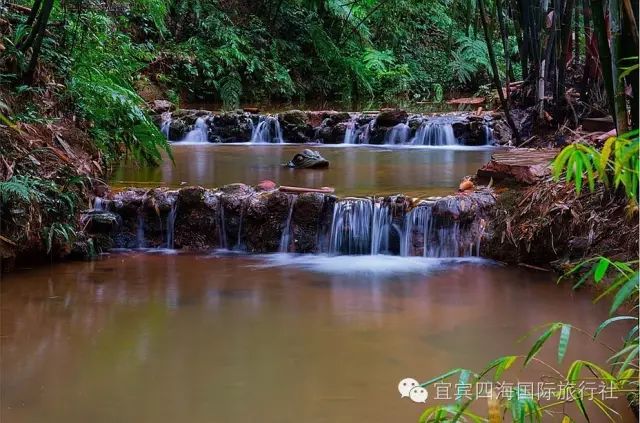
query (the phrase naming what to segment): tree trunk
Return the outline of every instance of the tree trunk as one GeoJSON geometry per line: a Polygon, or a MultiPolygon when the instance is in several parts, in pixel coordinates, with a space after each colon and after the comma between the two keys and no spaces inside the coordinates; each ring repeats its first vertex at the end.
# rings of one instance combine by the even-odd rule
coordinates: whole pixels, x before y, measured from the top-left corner
{"type": "Polygon", "coordinates": [[[585,57],[583,73],[581,84],[581,100],[587,103],[588,99],[589,87],[590,71],[591,65],[595,60],[591,53],[590,45],[592,41],[591,20],[591,9],[589,4],[589,0],[583,0],[582,8],[583,20],[583,27],[585,43],[585,57]]]}
{"type": "Polygon", "coordinates": [[[626,106],[625,84],[623,79],[619,78],[621,61],[623,58],[623,42],[621,20],[621,7],[622,5],[620,0],[609,0],[609,9],[611,40],[611,75],[613,86],[615,118],[618,135],[628,132],[628,120],[626,106]]]}
{"type": "Polygon", "coordinates": [[[35,0],[30,13],[26,22],[25,23],[26,26],[32,25],[36,18],[42,2],[42,0],[35,0]]]}
{"type": "Polygon", "coordinates": [[[612,67],[611,56],[608,41],[602,0],[591,0],[591,13],[593,21],[593,34],[597,37],[598,47],[598,52],[605,89],[607,96],[608,108],[615,122],[615,111],[614,100],[615,98],[614,85],[612,77],[612,67]]]}
{"type": "Polygon", "coordinates": [[[558,118],[560,117],[567,105],[566,100],[566,77],[566,68],[571,50],[570,46],[571,40],[572,19],[574,11],[574,0],[566,0],[565,7],[561,20],[560,48],[561,56],[558,60],[558,76],[557,80],[558,90],[558,97],[556,100],[558,118]]]}
{"type": "Polygon", "coordinates": [[[510,113],[509,106],[506,101],[503,93],[495,55],[492,44],[491,36],[490,35],[488,22],[483,0],[478,0],[478,5],[480,12],[482,25],[485,37],[486,44],[492,69],[494,84],[497,90],[500,101],[504,110],[507,121],[513,133],[516,140],[516,145],[519,145],[521,141],[520,138],[519,133],[510,113]]]}
{"type": "Polygon", "coordinates": [[[41,11],[36,21],[36,26],[32,27],[32,32],[34,35],[32,44],[33,46],[28,66],[23,75],[23,79],[27,82],[31,82],[40,52],[43,39],[45,35],[46,28],[53,6],[55,0],[44,0],[41,11]]]}
{"type": "MultiPolygon", "coordinates": [[[[624,16],[623,25],[623,38],[626,40],[633,40],[624,44],[624,57],[636,57],[638,53],[638,29],[637,24],[631,4],[629,0],[623,0],[623,12],[624,16]]],[[[640,124],[640,101],[639,72],[637,69],[631,73],[627,79],[632,88],[632,98],[630,102],[631,124],[633,129],[638,129],[640,124]]],[[[626,64],[631,66],[631,63],[626,64]]]]}
{"type": "Polygon", "coordinates": [[[506,76],[505,80],[506,92],[506,96],[505,101],[508,107],[510,104],[510,75],[512,74],[511,65],[508,42],[508,34],[504,19],[502,1],[500,0],[496,0],[496,9],[498,18],[499,28],[501,35],[505,59],[506,76]]]}

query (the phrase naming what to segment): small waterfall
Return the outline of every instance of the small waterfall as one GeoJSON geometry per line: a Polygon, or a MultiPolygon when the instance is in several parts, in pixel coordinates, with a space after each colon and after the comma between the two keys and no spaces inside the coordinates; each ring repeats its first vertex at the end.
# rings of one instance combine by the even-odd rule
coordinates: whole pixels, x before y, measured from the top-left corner
{"type": "Polygon", "coordinates": [[[369,144],[370,142],[370,134],[375,124],[375,119],[373,119],[367,124],[366,125],[363,131],[360,135],[360,143],[363,144],[369,144]]]}
{"type": "Polygon", "coordinates": [[[218,227],[219,245],[220,249],[227,249],[227,238],[225,222],[224,208],[221,202],[220,202],[217,213],[218,227]]]}
{"type": "Polygon", "coordinates": [[[208,142],[208,128],[206,120],[202,117],[198,117],[195,122],[192,130],[187,133],[184,138],[180,140],[181,142],[202,143],[208,142]]]}
{"type": "Polygon", "coordinates": [[[284,143],[282,131],[279,120],[277,116],[261,116],[258,125],[253,128],[250,143],[284,143]]]}
{"type": "Polygon", "coordinates": [[[343,144],[357,144],[358,139],[357,134],[357,116],[354,115],[349,122],[344,136],[343,144]]]}
{"type": "Polygon", "coordinates": [[[95,196],[93,202],[93,209],[96,211],[107,211],[108,206],[110,202],[110,201],[101,197],[95,196]]]}
{"type": "Polygon", "coordinates": [[[392,226],[392,216],[389,209],[389,205],[377,203],[374,206],[371,240],[372,240],[371,247],[371,254],[373,255],[390,253],[389,243],[391,224],[392,226]]]}
{"type": "Polygon", "coordinates": [[[175,222],[177,214],[177,199],[172,204],[169,213],[167,214],[166,225],[166,248],[170,249],[174,249],[175,229],[175,222]]]}
{"type": "Polygon", "coordinates": [[[245,247],[242,241],[242,231],[243,227],[244,215],[246,207],[246,197],[241,204],[240,211],[240,215],[237,234],[236,243],[232,250],[239,251],[244,251],[245,247]]]}
{"type": "Polygon", "coordinates": [[[141,210],[138,211],[136,230],[136,244],[137,248],[145,248],[146,243],[145,239],[144,226],[144,218],[143,214],[141,210]]]}
{"type": "Polygon", "coordinates": [[[431,230],[432,212],[432,208],[429,206],[425,206],[415,208],[405,216],[405,229],[401,240],[400,249],[400,256],[413,256],[418,255],[416,249],[415,241],[416,234],[422,236],[422,241],[421,245],[422,249],[422,256],[429,257],[428,243],[431,230]]]}
{"type": "Polygon", "coordinates": [[[357,254],[369,254],[371,251],[371,228],[373,212],[373,205],[371,201],[367,199],[350,199],[335,203],[330,235],[329,252],[332,254],[346,254],[350,255],[357,254]]]}
{"type": "Polygon", "coordinates": [[[415,145],[440,146],[456,145],[457,143],[451,123],[435,120],[437,121],[424,121],[417,130],[416,135],[412,140],[411,143],[415,145]]]}
{"type": "Polygon", "coordinates": [[[394,221],[394,211],[392,205],[377,203],[368,199],[348,199],[335,203],[331,227],[328,253],[336,255],[357,255],[398,254],[402,256],[419,256],[437,258],[469,256],[478,253],[478,240],[471,239],[470,227],[461,227],[459,222],[433,217],[433,204],[426,204],[413,208],[400,222],[394,221]]]}
{"type": "MultiPolygon", "coordinates": [[[[294,206],[297,196],[295,195],[288,195],[289,205],[287,218],[284,225],[280,241],[279,248],[279,253],[288,253],[291,239],[291,223],[294,206]]],[[[295,251],[295,245],[294,248],[295,251]]]]}
{"type": "Polygon", "coordinates": [[[168,119],[163,121],[161,125],[160,131],[165,137],[168,141],[172,141],[170,139],[170,127],[172,122],[171,118],[168,119]]]}
{"type": "Polygon", "coordinates": [[[402,144],[406,143],[409,137],[410,129],[408,125],[403,123],[399,123],[390,129],[385,135],[384,144],[394,145],[395,144],[402,144]]]}
{"type": "Polygon", "coordinates": [[[483,125],[483,140],[485,145],[489,145],[493,144],[494,140],[493,139],[493,130],[488,122],[485,121],[483,125]]]}

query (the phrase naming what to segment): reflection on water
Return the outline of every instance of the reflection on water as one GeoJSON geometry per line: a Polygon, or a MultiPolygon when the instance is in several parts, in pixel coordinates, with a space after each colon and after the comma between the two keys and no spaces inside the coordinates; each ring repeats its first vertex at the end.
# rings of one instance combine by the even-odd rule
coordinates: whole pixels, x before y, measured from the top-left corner
{"type": "Polygon", "coordinates": [[[312,146],[331,162],[329,169],[291,169],[280,166],[306,147],[302,145],[184,145],[174,144],[172,149],[175,160],[175,165],[166,159],[158,168],[142,168],[127,164],[116,171],[112,183],[117,186],[148,185],[164,185],[176,187],[183,183],[208,187],[217,187],[230,183],[240,182],[254,184],[268,178],[281,185],[291,185],[313,187],[331,186],[336,188],[336,194],[343,195],[407,193],[411,195],[451,193],[458,185],[462,177],[473,174],[490,159],[491,150],[466,148],[456,149],[426,148],[340,147],[312,146]]]}
{"type": "MultiPolygon", "coordinates": [[[[399,398],[397,382],[408,376],[424,381],[448,369],[462,365],[477,369],[501,354],[524,352],[525,346],[514,341],[534,325],[563,320],[592,331],[606,316],[606,304],[592,305],[589,292],[574,293],[555,285],[551,275],[474,262],[445,266],[435,261],[416,259],[408,272],[402,264],[384,272],[362,265],[349,272],[335,271],[332,266],[350,266],[344,262],[328,262],[322,258],[215,256],[145,254],[117,254],[100,262],[70,263],[7,275],[0,286],[2,297],[2,421],[19,422],[293,422],[416,421],[424,407],[399,398]]],[[[603,359],[608,354],[579,336],[573,334],[567,358],[603,359]]],[[[517,375],[523,380],[539,381],[540,369],[517,375]]],[[[541,356],[553,361],[555,344],[541,356]]]]}

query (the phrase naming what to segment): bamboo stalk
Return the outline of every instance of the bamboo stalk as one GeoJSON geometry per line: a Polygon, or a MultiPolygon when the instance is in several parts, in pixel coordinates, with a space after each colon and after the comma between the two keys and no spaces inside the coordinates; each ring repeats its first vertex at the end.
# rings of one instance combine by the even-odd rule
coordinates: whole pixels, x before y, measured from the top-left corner
{"type": "Polygon", "coordinates": [[[626,106],[625,90],[624,81],[619,78],[619,73],[620,60],[623,58],[622,53],[623,46],[622,45],[623,40],[621,22],[621,7],[622,5],[620,0],[609,0],[609,12],[611,40],[611,77],[613,86],[614,106],[614,119],[616,123],[616,127],[619,135],[628,132],[628,120],[626,106]]]}
{"type": "Polygon", "coordinates": [[[516,145],[520,144],[521,141],[519,133],[511,116],[510,111],[503,92],[497,65],[495,54],[493,48],[489,31],[489,26],[486,12],[483,0],[478,0],[478,4],[487,48],[492,69],[494,84],[498,92],[498,95],[502,106],[505,112],[505,116],[516,140],[516,145]]]}

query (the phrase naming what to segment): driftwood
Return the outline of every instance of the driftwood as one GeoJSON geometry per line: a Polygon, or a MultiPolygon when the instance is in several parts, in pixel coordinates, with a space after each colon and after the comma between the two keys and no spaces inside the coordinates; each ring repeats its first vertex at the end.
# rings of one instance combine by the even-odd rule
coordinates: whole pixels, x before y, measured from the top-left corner
{"type": "Polygon", "coordinates": [[[297,187],[287,186],[280,186],[278,191],[293,193],[323,193],[328,194],[333,193],[336,189],[329,187],[323,187],[318,189],[316,188],[297,187]]]}

